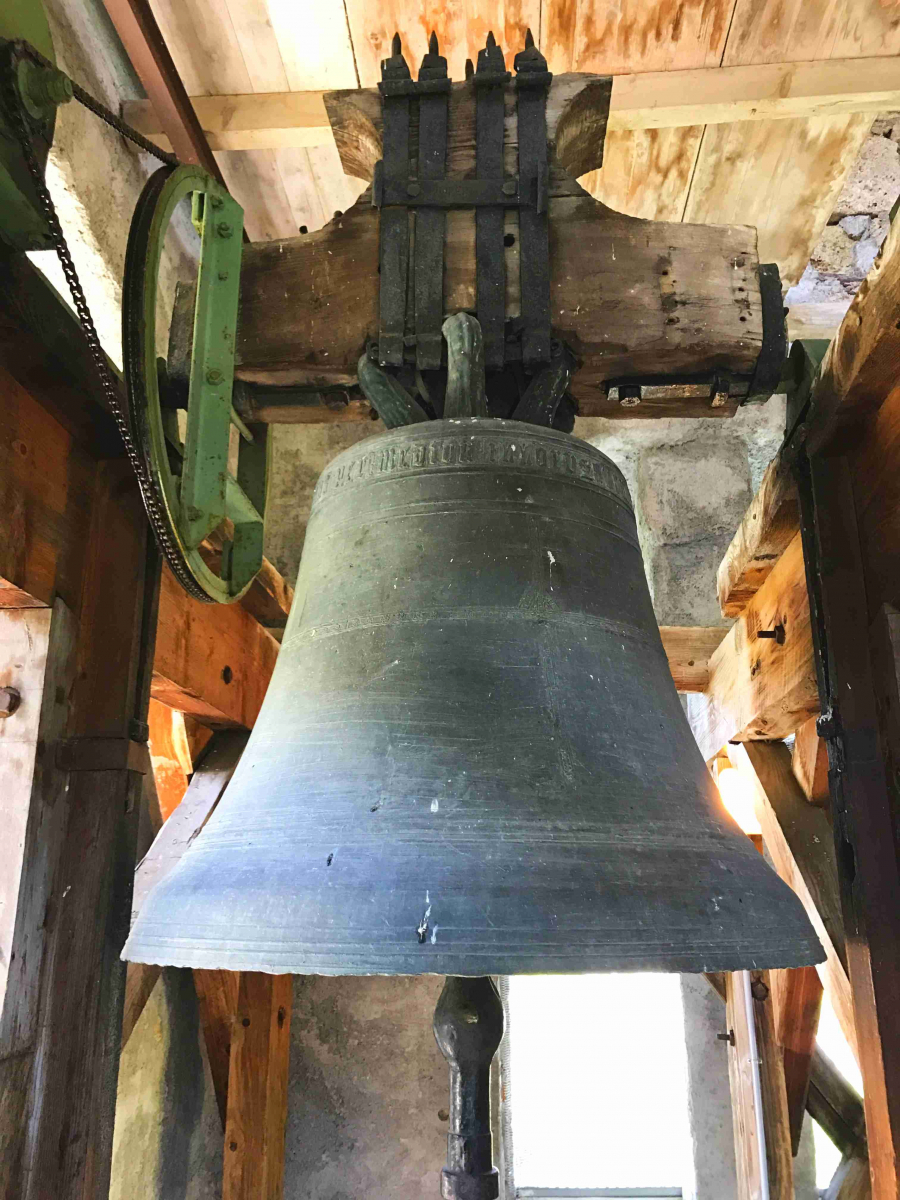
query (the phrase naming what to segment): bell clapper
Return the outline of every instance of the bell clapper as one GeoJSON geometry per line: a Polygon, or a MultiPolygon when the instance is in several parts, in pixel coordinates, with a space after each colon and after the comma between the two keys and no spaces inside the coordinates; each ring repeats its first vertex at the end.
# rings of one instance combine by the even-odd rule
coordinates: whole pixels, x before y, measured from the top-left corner
{"type": "Polygon", "coordinates": [[[499,1175],[492,1158],[490,1067],[503,1035],[504,1021],[503,1006],[497,989],[491,977],[466,978],[452,976],[447,978],[435,1010],[433,1028],[438,1045],[450,1067],[450,1123],[447,1164],[442,1172],[441,1193],[444,1200],[496,1200],[499,1194],[499,1175]]]}

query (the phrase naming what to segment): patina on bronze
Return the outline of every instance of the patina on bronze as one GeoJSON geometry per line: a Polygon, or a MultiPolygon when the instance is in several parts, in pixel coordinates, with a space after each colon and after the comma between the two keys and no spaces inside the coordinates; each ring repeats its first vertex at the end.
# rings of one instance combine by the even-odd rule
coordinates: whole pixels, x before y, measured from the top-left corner
{"type": "Polygon", "coordinates": [[[569,435],[521,423],[473,418],[418,423],[360,443],[329,464],[316,490],[292,612],[269,693],[234,779],[203,831],[174,870],[148,897],[126,946],[125,957],[144,962],[282,973],[484,975],[645,969],[692,972],[805,965],[823,957],[802,906],[724,811],[675,694],[647,588],[627,486],[616,466],[595,448],[569,435]]]}

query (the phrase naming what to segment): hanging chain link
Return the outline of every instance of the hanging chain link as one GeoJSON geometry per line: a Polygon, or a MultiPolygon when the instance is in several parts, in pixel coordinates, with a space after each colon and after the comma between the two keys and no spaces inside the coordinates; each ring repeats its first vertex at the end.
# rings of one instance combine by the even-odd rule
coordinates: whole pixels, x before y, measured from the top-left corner
{"type": "MultiPolygon", "coordinates": [[[[126,407],[121,402],[116,381],[100,342],[87,301],[33,145],[32,135],[17,84],[18,63],[27,60],[42,68],[56,70],[55,66],[23,39],[9,42],[2,84],[8,110],[45,220],[70,291],[77,316],[86,339],[96,379],[107,408],[113,418],[138,481],[147,516],[160,549],[180,584],[193,597],[204,602],[213,602],[193,577],[173,536],[165,505],[144,459],[135,444],[126,407]]],[[[134,130],[102,104],[73,82],[73,97],[132,143],[174,169],[179,165],[177,157],[163,150],[134,130]]]]}

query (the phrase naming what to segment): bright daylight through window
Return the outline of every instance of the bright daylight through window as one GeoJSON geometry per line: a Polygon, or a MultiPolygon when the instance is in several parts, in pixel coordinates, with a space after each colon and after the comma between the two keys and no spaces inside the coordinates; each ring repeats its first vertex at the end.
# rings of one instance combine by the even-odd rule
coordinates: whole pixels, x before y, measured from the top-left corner
{"type": "Polygon", "coordinates": [[[543,1189],[583,1188],[597,1195],[600,1189],[638,1189],[647,1196],[691,1195],[692,1170],[683,1007],[678,975],[638,973],[579,976],[513,977],[509,980],[512,1132],[516,1188],[530,1195],[544,1195],[543,1189]]]}

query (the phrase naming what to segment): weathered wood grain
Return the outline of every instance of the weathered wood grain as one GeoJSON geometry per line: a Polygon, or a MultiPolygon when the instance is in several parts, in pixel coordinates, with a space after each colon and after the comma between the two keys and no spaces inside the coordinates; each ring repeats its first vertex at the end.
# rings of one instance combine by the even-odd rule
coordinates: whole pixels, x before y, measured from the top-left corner
{"type": "Polygon", "coordinates": [[[815,717],[811,717],[797,729],[792,754],[792,771],[804,794],[812,804],[827,805],[829,801],[828,778],[828,760],[826,743],[818,735],[815,717]]]}
{"type": "Polygon", "coordinates": [[[772,1200],[793,1200],[793,1170],[783,1058],[776,1036],[774,1008],[769,971],[749,972],[750,996],[748,1001],[744,972],[726,974],[726,1008],[728,1028],[734,1032],[734,1044],[728,1052],[739,1200],[754,1200],[763,1193],[761,1187],[764,1170],[768,1180],[768,1193],[772,1200]],[[758,1069],[760,1085],[759,1106],[753,1085],[753,1075],[758,1069]],[[766,1145],[759,1145],[758,1122],[761,1117],[766,1145]],[[755,1037],[755,1056],[752,1049],[751,1028],[755,1037]]]}
{"type": "Polygon", "coordinates": [[[705,692],[709,682],[709,659],[729,631],[724,627],[696,627],[660,626],[660,633],[676,689],[681,692],[705,692]]]}
{"type": "Polygon", "coordinates": [[[202,723],[214,726],[252,727],[264,697],[278,651],[278,642],[239,605],[208,605],[188,597],[168,570],[164,568],[160,596],[160,615],[152,689],[153,697],[168,706],[196,716],[202,723]]]}
{"type": "MultiPolygon", "coordinates": [[[[572,385],[582,415],[629,416],[685,415],[732,416],[734,403],[712,408],[710,398],[625,409],[605,395],[604,381],[618,377],[709,374],[722,367],[744,375],[752,374],[761,345],[762,325],[754,233],[748,229],[646,223],[610,213],[584,193],[551,198],[551,308],[555,333],[569,344],[583,363],[572,385]]],[[[363,201],[329,226],[305,238],[247,248],[244,255],[237,375],[247,381],[320,386],[352,383],[367,338],[378,329],[378,213],[363,201]]],[[[447,222],[444,304],[446,313],[474,308],[474,214],[456,211],[447,222]]],[[[517,306],[517,243],[507,249],[508,314],[517,306]]]]}
{"type": "Polygon", "coordinates": [[[799,504],[795,480],[789,467],[780,455],[769,464],[755,496],[718,568],[717,577],[717,594],[723,616],[736,618],[759,589],[799,529],[799,504]]]}
{"type": "Polygon", "coordinates": [[[728,746],[730,761],[743,775],[753,789],[755,810],[763,832],[763,840],[779,875],[799,896],[826,954],[826,962],[817,968],[845,1037],[856,1054],[856,1035],[847,965],[847,953],[836,861],[830,824],[824,811],[809,804],[801,793],[790,769],[790,756],[783,744],[748,742],[738,746],[728,746]]]}
{"type": "Polygon", "coordinates": [[[281,1200],[283,1192],[284,1155],[292,996],[292,976],[244,972],[241,976],[231,1042],[222,1200],[281,1200]]]}
{"type": "Polygon", "coordinates": [[[753,596],[717,650],[711,656],[709,666],[710,683],[705,696],[691,698],[690,720],[705,760],[710,758],[729,740],[785,738],[820,709],[813,659],[809,608],[800,535],[796,535],[758,592],[753,596]],[[783,629],[783,640],[756,637],[760,630],[769,631],[783,629]]]}
{"type": "Polygon", "coordinates": [[[795,1157],[799,1149],[803,1120],[806,1109],[811,1071],[823,994],[823,987],[815,967],[806,968],[770,972],[775,1004],[776,1026],[776,1039],[782,1050],[792,1153],[795,1157]]]}
{"type": "MultiPolygon", "coordinates": [[[[900,107],[900,76],[893,58],[848,59],[819,62],[764,63],[745,66],[653,71],[614,76],[607,133],[672,129],[713,124],[842,115],[860,112],[877,113],[900,107]]],[[[334,141],[322,91],[278,92],[190,97],[211,148],[219,150],[264,150],[329,145],[334,141]]],[[[168,144],[151,100],[125,101],[122,114],[127,123],[165,148],[168,144]]],[[[621,209],[630,215],[647,216],[629,204],[621,209]]],[[[682,208],[684,181],[679,182],[682,208]]]]}

